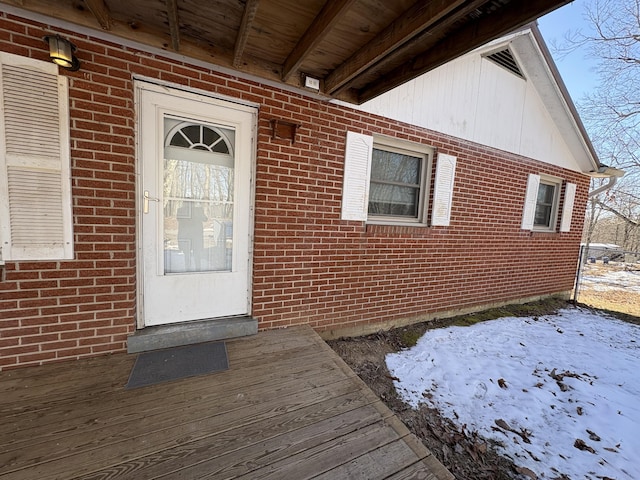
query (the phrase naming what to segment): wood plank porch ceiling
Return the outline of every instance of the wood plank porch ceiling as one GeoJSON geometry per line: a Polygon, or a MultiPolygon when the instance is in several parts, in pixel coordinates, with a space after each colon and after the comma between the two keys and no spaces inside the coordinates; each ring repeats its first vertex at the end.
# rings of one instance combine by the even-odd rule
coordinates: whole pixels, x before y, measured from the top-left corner
{"type": "Polygon", "coordinates": [[[320,94],[354,103],[362,103],[494,39],[512,31],[565,4],[571,0],[368,0],[219,0],[213,1],[185,0],[0,0],[3,3],[98,30],[104,30],[121,37],[257,76],[298,87],[303,85],[303,74],[320,79],[320,94]]]}

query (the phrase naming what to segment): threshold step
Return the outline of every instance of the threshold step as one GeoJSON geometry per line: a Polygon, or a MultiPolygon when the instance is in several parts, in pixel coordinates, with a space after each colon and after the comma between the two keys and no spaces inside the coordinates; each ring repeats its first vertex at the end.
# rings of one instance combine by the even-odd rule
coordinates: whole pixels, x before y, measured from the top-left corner
{"type": "Polygon", "coordinates": [[[127,339],[127,353],[136,353],[173,347],[253,335],[257,334],[258,328],[258,320],[251,317],[230,317],[219,319],[207,319],[171,325],[146,327],[137,331],[127,339]]]}

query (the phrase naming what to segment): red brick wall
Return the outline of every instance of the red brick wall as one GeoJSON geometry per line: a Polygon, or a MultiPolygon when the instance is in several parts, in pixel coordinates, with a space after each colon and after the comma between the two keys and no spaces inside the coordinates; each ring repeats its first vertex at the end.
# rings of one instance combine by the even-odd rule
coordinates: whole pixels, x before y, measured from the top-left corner
{"type": "Polygon", "coordinates": [[[0,369],[124,351],[127,336],[135,330],[136,300],[135,176],[133,75],[143,75],[260,104],[256,187],[253,298],[253,313],[262,329],[307,323],[318,329],[354,326],[568,290],[572,287],[589,179],[579,174],[432,132],[262,85],[61,30],[0,13],[0,50],[47,61],[47,48],[41,37],[54,31],[76,43],[82,67],[78,72],[60,71],[70,79],[72,186],[76,260],[55,262],[7,262],[0,270],[0,369]],[[423,143],[458,157],[451,226],[430,228],[375,226],[340,220],[345,141],[347,129],[368,134],[384,134],[423,143]],[[548,173],[578,184],[572,228],[570,233],[542,234],[519,230],[528,173],[548,173]],[[291,120],[301,125],[295,143],[270,137],[270,119],[291,120]]]}

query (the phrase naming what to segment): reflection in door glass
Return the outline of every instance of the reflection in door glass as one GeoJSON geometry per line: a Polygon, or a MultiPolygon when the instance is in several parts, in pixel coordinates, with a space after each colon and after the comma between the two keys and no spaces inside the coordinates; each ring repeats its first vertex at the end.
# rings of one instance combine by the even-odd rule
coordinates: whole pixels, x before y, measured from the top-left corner
{"type": "Polygon", "coordinates": [[[165,132],[163,205],[164,209],[164,274],[232,270],[234,160],[233,155],[234,131],[168,117],[164,121],[165,132]]]}

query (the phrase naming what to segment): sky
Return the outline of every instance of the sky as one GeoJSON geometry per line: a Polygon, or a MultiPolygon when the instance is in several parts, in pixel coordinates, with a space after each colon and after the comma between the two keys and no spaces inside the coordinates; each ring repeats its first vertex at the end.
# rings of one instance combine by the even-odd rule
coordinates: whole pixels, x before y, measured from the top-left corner
{"type": "Polygon", "coordinates": [[[574,102],[579,102],[585,94],[590,92],[597,85],[597,77],[594,71],[596,64],[593,60],[589,58],[584,50],[572,52],[563,59],[558,57],[552,46],[554,42],[561,44],[566,33],[578,30],[588,31],[589,23],[584,19],[585,5],[589,0],[577,0],[556,10],[538,20],[538,25],[549,48],[563,80],[574,102]]]}
{"type": "Polygon", "coordinates": [[[511,317],[479,323],[470,327],[456,327],[428,330],[413,348],[387,355],[386,362],[400,396],[413,407],[423,403],[435,408],[467,433],[477,431],[482,437],[495,439],[504,446],[498,450],[513,460],[518,467],[529,469],[528,478],[551,479],[564,474],[573,480],[612,478],[619,480],[640,480],[640,434],[640,382],[636,379],[640,359],[640,327],[580,308],[569,308],[552,315],[520,318],[511,317]]]}

